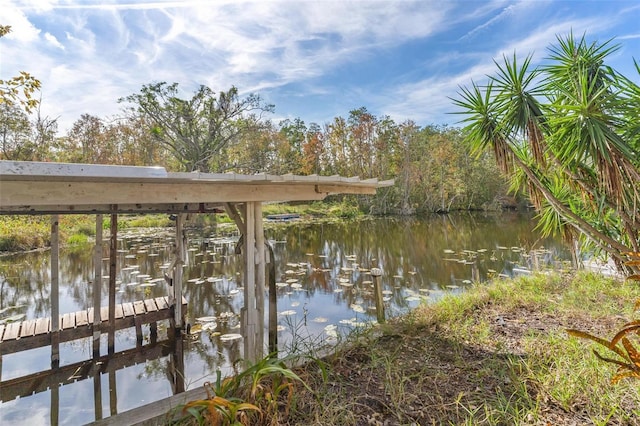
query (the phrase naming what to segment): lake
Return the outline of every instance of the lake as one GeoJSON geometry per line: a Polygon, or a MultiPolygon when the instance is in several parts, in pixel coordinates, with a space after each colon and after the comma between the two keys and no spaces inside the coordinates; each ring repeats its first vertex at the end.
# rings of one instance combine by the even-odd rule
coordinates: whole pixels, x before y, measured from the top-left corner
{"type": "MultiPolygon", "coordinates": [[[[266,223],[266,233],[275,253],[280,352],[296,352],[312,346],[332,345],[348,333],[375,322],[376,316],[370,268],[381,268],[386,317],[400,315],[423,303],[429,303],[448,293],[458,293],[474,282],[529,273],[534,269],[559,269],[567,266],[570,254],[559,240],[541,238],[534,230],[535,222],[528,213],[462,214],[409,218],[374,218],[365,220],[322,223],[266,223]]],[[[235,229],[206,234],[196,229],[189,230],[188,258],[184,270],[184,295],[188,302],[187,315],[190,331],[178,344],[168,337],[166,321],[158,325],[157,339],[145,325],[141,345],[133,328],[115,333],[115,355],[91,364],[92,344],[90,337],[60,345],[60,368],[51,370],[51,347],[33,349],[1,357],[2,400],[0,404],[0,424],[84,424],[170,396],[176,391],[195,388],[215,379],[216,370],[228,375],[232,361],[242,357],[242,341],[232,337],[240,331],[239,313],[243,304],[242,279],[242,256],[234,253],[239,236],[235,229]],[[42,385],[49,379],[55,385],[42,385]]],[[[118,244],[117,304],[166,295],[167,289],[163,277],[174,236],[173,229],[121,231],[118,244]]],[[[0,257],[0,322],[50,317],[50,284],[49,252],[36,252],[0,257]]],[[[60,313],[80,311],[92,306],[92,246],[60,249],[60,313]]],[[[108,304],[105,279],[102,304],[108,304]]],[[[103,260],[104,274],[108,274],[108,260],[103,260]]],[[[106,354],[106,333],[101,354],[106,354]]]]}

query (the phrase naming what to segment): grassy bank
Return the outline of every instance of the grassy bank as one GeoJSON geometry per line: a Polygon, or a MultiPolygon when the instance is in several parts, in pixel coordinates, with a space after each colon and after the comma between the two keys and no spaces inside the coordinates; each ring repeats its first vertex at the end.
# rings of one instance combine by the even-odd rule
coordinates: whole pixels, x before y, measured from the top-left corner
{"type": "MultiPolygon", "coordinates": [[[[293,370],[308,387],[295,380],[290,381],[295,389],[281,394],[278,416],[267,416],[259,422],[254,412],[249,424],[320,425],[462,425],[549,425],[640,425],[640,380],[625,379],[613,386],[610,382],[616,371],[616,367],[598,360],[592,352],[596,345],[589,341],[568,336],[565,329],[576,328],[610,339],[623,324],[634,318],[634,302],[640,295],[640,288],[633,281],[623,282],[583,272],[575,274],[539,275],[478,286],[459,296],[446,297],[435,304],[418,308],[408,315],[350,338],[320,363],[312,362],[293,370]]],[[[252,403],[259,407],[265,407],[266,401],[253,399],[252,403]]],[[[601,354],[614,358],[613,354],[597,346],[601,354]]],[[[191,417],[186,423],[198,423],[191,417]]]]}
{"type": "MultiPolygon", "coordinates": [[[[0,252],[17,252],[45,248],[50,246],[51,219],[49,215],[41,216],[25,216],[0,216],[0,252]]],[[[295,213],[307,218],[353,218],[362,214],[355,205],[347,203],[332,203],[317,202],[309,204],[266,204],[263,208],[263,216],[285,213],[295,213]]],[[[62,244],[82,244],[90,237],[95,235],[95,215],[59,215],[60,240],[62,244]]],[[[118,229],[139,228],[166,227],[174,226],[174,222],[165,214],[152,214],[129,215],[123,214],[118,217],[118,229]]],[[[191,223],[197,226],[211,226],[215,223],[225,224],[234,222],[225,214],[216,214],[214,219],[211,215],[193,215],[191,223]]],[[[110,225],[109,215],[105,215],[103,228],[109,229],[110,225]]]]}

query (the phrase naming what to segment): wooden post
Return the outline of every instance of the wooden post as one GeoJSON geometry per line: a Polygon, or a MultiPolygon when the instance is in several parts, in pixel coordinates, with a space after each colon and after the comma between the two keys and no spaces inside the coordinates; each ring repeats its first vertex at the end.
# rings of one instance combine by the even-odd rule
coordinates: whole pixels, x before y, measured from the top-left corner
{"type": "Polygon", "coordinates": [[[269,300],[268,337],[268,347],[269,353],[276,357],[277,357],[278,348],[277,329],[277,296],[276,277],[275,258],[273,249],[269,243],[265,240],[265,244],[268,250],[269,257],[267,261],[269,265],[269,277],[268,282],[269,300]]]}
{"type": "Polygon", "coordinates": [[[244,357],[250,362],[256,362],[256,332],[257,318],[255,294],[256,296],[255,273],[255,222],[254,218],[255,210],[253,202],[246,202],[245,217],[246,233],[244,237],[245,266],[244,305],[245,312],[244,319],[245,324],[244,335],[244,357]]]}
{"type": "Polygon", "coordinates": [[[371,268],[371,274],[373,278],[375,297],[376,311],[377,317],[377,321],[381,324],[385,322],[385,318],[384,305],[381,281],[381,277],[382,273],[381,269],[377,268],[371,268]]]}
{"type": "Polygon", "coordinates": [[[52,366],[58,366],[60,358],[59,355],[59,331],[60,323],[59,300],[59,215],[51,215],[51,278],[51,339],[52,353],[51,358],[52,366]]]}
{"type": "Polygon", "coordinates": [[[184,214],[178,214],[176,218],[176,252],[177,260],[174,271],[173,287],[175,304],[174,307],[174,313],[175,329],[179,331],[182,329],[183,325],[182,300],[182,292],[183,268],[185,248],[183,242],[183,234],[184,214]]]}
{"type": "Polygon", "coordinates": [[[94,315],[93,324],[93,352],[94,358],[100,357],[101,315],[101,299],[102,277],[102,262],[103,252],[102,248],[103,228],[103,215],[99,213],[96,217],[96,230],[94,254],[94,271],[93,294],[93,311],[94,315]]]}
{"type": "Polygon", "coordinates": [[[254,209],[255,239],[255,256],[254,260],[256,267],[255,296],[256,298],[256,339],[255,354],[256,360],[262,359],[264,355],[264,332],[265,328],[264,319],[264,304],[266,267],[265,260],[265,243],[262,215],[262,202],[254,202],[254,209]]]}
{"type": "MultiPolygon", "coordinates": [[[[108,353],[113,355],[115,347],[115,305],[116,285],[115,285],[117,269],[117,243],[118,221],[117,213],[111,213],[110,240],[110,247],[109,260],[110,258],[109,273],[108,300],[108,321],[109,325],[108,336],[108,353]]],[[[113,210],[117,211],[117,206],[113,205],[113,210]]],[[[99,309],[99,307],[94,309],[99,309]]]]}

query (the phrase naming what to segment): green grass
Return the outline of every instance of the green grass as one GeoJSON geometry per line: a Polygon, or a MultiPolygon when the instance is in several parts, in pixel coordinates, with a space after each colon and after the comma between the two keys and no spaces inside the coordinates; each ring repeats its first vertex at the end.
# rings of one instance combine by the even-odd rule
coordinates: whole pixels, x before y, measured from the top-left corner
{"type": "MultiPolygon", "coordinates": [[[[564,331],[568,328],[582,328],[609,337],[616,332],[616,327],[634,318],[634,301],[640,297],[640,288],[632,283],[584,272],[564,273],[537,275],[479,285],[462,294],[447,296],[431,304],[422,305],[403,317],[390,319],[387,323],[349,335],[321,359],[318,353],[327,349],[317,349],[303,340],[288,349],[306,348],[314,362],[291,368],[299,379],[290,385],[296,387],[282,402],[288,409],[286,417],[277,416],[288,425],[360,425],[409,424],[472,425],[551,424],[640,425],[640,382],[627,379],[612,385],[615,368],[597,359],[591,351],[594,346],[590,341],[571,337],[564,331]],[[497,325],[496,318],[504,319],[503,325],[497,325]]],[[[229,396],[245,396],[240,400],[258,403],[246,398],[246,389],[236,388],[229,396]]],[[[266,420],[260,421],[254,417],[252,425],[273,424],[266,420]]],[[[302,325],[290,324],[294,332],[302,325]]]]}
{"type": "Polygon", "coordinates": [[[584,328],[610,338],[618,326],[634,317],[633,306],[640,293],[638,285],[589,273],[558,273],[497,281],[489,285],[478,285],[463,294],[447,296],[433,304],[420,306],[409,314],[372,330],[370,337],[358,336],[357,342],[349,341],[327,360],[328,380],[318,380],[311,371],[298,374],[306,378],[315,390],[317,402],[300,391],[294,404],[300,411],[291,415],[300,420],[291,424],[323,424],[317,420],[325,413],[324,424],[409,424],[493,425],[516,424],[640,424],[640,382],[629,379],[611,385],[616,368],[597,359],[591,351],[595,345],[588,341],[568,336],[566,328],[584,328]],[[507,326],[496,326],[496,318],[506,318],[507,326]]]}

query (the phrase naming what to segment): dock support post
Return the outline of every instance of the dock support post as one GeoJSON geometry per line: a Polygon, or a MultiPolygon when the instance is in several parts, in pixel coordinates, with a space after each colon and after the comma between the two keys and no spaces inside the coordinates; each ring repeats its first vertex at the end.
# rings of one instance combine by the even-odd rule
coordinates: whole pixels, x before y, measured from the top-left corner
{"type": "Polygon", "coordinates": [[[183,227],[185,218],[184,214],[178,214],[176,218],[176,252],[177,260],[175,265],[173,281],[174,303],[174,318],[176,330],[181,330],[183,326],[182,299],[182,287],[184,255],[185,249],[183,242],[183,227]]]}
{"type": "MultiPolygon", "coordinates": [[[[109,274],[108,299],[108,321],[109,325],[108,336],[108,353],[113,354],[115,350],[115,298],[116,290],[115,285],[117,269],[117,243],[118,221],[117,213],[113,213],[111,215],[110,233],[109,274]]],[[[117,205],[112,206],[114,212],[117,210],[117,205]]]]}
{"type": "Polygon", "coordinates": [[[375,297],[376,310],[377,320],[379,324],[385,323],[385,317],[383,295],[382,290],[381,279],[382,271],[378,268],[371,268],[371,274],[373,278],[375,297]]]}
{"type": "Polygon", "coordinates": [[[256,362],[256,339],[257,315],[256,308],[255,251],[255,224],[254,218],[255,210],[253,202],[247,202],[244,209],[245,217],[246,234],[244,236],[245,270],[244,301],[245,314],[244,317],[244,358],[250,362],[256,362]]]}
{"type": "Polygon", "coordinates": [[[103,252],[102,248],[103,230],[103,215],[99,213],[96,217],[96,230],[94,254],[94,271],[93,294],[93,354],[95,358],[100,357],[101,315],[101,299],[102,277],[102,262],[103,252]]]}
{"type": "Polygon", "coordinates": [[[59,355],[59,330],[60,326],[59,297],[59,215],[51,215],[51,222],[51,304],[51,343],[52,351],[51,360],[52,366],[58,367],[60,358],[59,355]]]}
{"type": "Polygon", "coordinates": [[[256,274],[255,289],[257,322],[256,326],[255,361],[261,359],[264,355],[264,336],[265,324],[264,317],[266,264],[265,263],[265,242],[262,215],[262,202],[254,202],[254,209],[255,245],[255,255],[254,262],[256,266],[256,274]]]}

